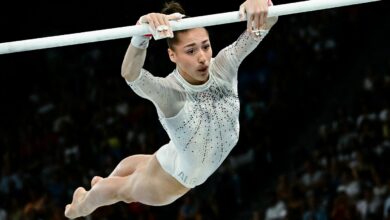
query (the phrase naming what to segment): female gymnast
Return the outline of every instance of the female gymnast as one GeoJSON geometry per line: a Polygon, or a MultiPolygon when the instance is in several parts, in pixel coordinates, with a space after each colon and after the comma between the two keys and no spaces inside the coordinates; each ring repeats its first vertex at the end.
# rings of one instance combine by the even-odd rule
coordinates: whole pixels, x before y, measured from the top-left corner
{"type": "Polygon", "coordinates": [[[65,216],[71,219],[88,215],[99,207],[116,203],[122,201],[127,203],[138,202],[148,205],[159,206],[170,204],[185,194],[191,189],[203,183],[222,163],[239,139],[239,103],[237,87],[237,75],[239,66],[243,59],[256,48],[271,28],[277,21],[277,17],[267,18],[268,6],[273,4],[266,0],[246,0],[240,7],[240,17],[243,21],[247,17],[247,29],[236,41],[219,52],[216,57],[212,59],[212,51],[208,33],[205,28],[197,28],[173,32],[168,21],[182,19],[184,12],[178,3],[168,3],[162,13],[152,13],[142,16],[137,23],[148,23],[155,39],[167,38],[169,59],[176,64],[175,70],[164,78],[154,76],[143,68],[150,36],[137,36],[133,37],[125,55],[122,65],[122,76],[134,92],[140,96],[153,102],[155,106],[162,125],[170,138],[170,142],[163,146],[153,155],[133,155],[122,160],[108,177],[104,178],[96,176],[91,180],[91,188],[88,192],[82,187],[77,188],[74,193],[72,203],[67,205],[65,209],[65,216]]]}

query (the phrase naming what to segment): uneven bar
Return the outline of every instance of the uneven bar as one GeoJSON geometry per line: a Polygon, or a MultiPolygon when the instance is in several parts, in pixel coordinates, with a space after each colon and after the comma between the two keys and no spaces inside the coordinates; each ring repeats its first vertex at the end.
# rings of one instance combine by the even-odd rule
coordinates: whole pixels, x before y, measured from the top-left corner
{"type": "MultiPolygon", "coordinates": [[[[16,41],[4,43],[0,43],[0,54],[5,54],[42,49],[89,43],[131,37],[137,35],[149,34],[150,32],[147,25],[135,25],[130,26],[101,30],[85,32],[63,35],[16,41]]],[[[276,5],[269,7],[268,17],[287,15],[332,8],[365,3],[378,1],[380,0],[311,0],[285,4],[276,5]]],[[[240,22],[238,11],[231,12],[208,15],[182,19],[179,21],[171,21],[171,24],[174,31],[179,30],[218,25],[230,23],[240,22]]]]}

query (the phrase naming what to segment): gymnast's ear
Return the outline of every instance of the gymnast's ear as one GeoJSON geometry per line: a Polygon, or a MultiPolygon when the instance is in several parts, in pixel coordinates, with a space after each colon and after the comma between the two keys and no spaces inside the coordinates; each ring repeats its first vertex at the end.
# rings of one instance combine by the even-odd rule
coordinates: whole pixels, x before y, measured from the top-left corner
{"type": "Polygon", "coordinates": [[[176,63],[176,55],[174,51],[170,48],[168,48],[168,53],[170,60],[174,63],[176,63]]]}

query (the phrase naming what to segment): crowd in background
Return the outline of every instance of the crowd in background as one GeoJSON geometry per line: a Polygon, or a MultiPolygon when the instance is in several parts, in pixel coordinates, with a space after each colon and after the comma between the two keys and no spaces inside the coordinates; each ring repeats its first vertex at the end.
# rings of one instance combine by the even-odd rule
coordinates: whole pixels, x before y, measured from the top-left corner
{"type": "MultiPolygon", "coordinates": [[[[241,103],[241,129],[239,143],[219,169],[203,184],[169,206],[151,207],[136,203],[128,204],[122,203],[100,208],[86,219],[254,219],[275,220],[279,219],[326,220],[359,219],[366,220],[389,219],[390,188],[389,169],[386,162],[390,157],[389,126],[390,63],[382,63],[380,68],[372,68],[369,64],[364,71],[365,76],[362,87],[356,89],[356,96],[351,98],[354,104],[352,109],[340,108],[334,120],[326,122],[319,127],[319,133],[311,139],[319,139],[312,146],[297,150],[297,155],[289,155],[288,151],[295,139],[312,119],[319,115],[333,85],[339,83],[348,68],[343,66],[345,62],[352,64],[359,54],[351,54],[351,48],[361,39],[352,39],[346,32],[356,32],[368,14],[361,7],[342,10],[287,17],[280,20],[261,45],[244,62],[239,72],[239,92],[241,103]],[[294,169],[280,171],[292,161],[294,169]]],[[[25,66],[13,66],[22,73],[13,76],[15,84],[2,85],[0,91],[3,102],[0,131],[0,220],[37,219],[65,219],[63,214],[65,205],[71,201],[73,192],[79,186],[89,188],[91,179],[94,175],[107,176],[123,158],[135,154],[152,154],[169,139],[160,125],[153,104],[142,99],[132,92],[120,75],[120,65],[127,45],[123,43],[119,46],[89,46],[83,49],[48,50],[39,54],[32,52],[36,57],[26,62],[25,66]],[[19,94],[14,93],[15,87],[19,87],[19,94]]],[[[151,42],[146,68],[160,76],[166,75],[173,66],[168,64],[163,43],[151,42]]],[[[238,37],[220,33],[225,27],[210,28],[212,45],[216,51],[238,37]]],[[[241,30],[246,27],[235,25],[233,29],[241,30]]]]}
{"type": "Polygon", "coordinates": [[[390,156],[390,110],[389,106],[390,98],[390,68],[385,68],[387,64],[383,64],[383,68],[376,71],[368,65],[360,90],[356,91],[358,96],[353,109],[340,108],[336,111],[333,120],[319,126],[316,142],[313,146],[299,150],[302,160],[297,162],[297,169],[292,172],[279,175],[276,186],[270,191],[269,205],[266,211],[266,219],[301,219],[305,220],[314,219],[320,220],[333,219],[350,219],[373,220],[390,219],[390,170],[388,163],[390,156]]]}

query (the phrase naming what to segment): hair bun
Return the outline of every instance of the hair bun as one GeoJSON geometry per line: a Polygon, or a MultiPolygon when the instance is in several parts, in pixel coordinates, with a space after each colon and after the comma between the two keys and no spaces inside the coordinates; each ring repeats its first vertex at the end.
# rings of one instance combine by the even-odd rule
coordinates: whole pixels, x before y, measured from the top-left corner
{"type": "Polygon", "coordinates": [[[180,3],[173,1],[169,1],[171,2],[166,2],[164,5],[163,10],[162,8],[161,13],[169,15],[167,14],[169,14],[178,13],[176,12],[183,14],[184,16],[185,12],[181,5],[180,4],[180,3]]]}

